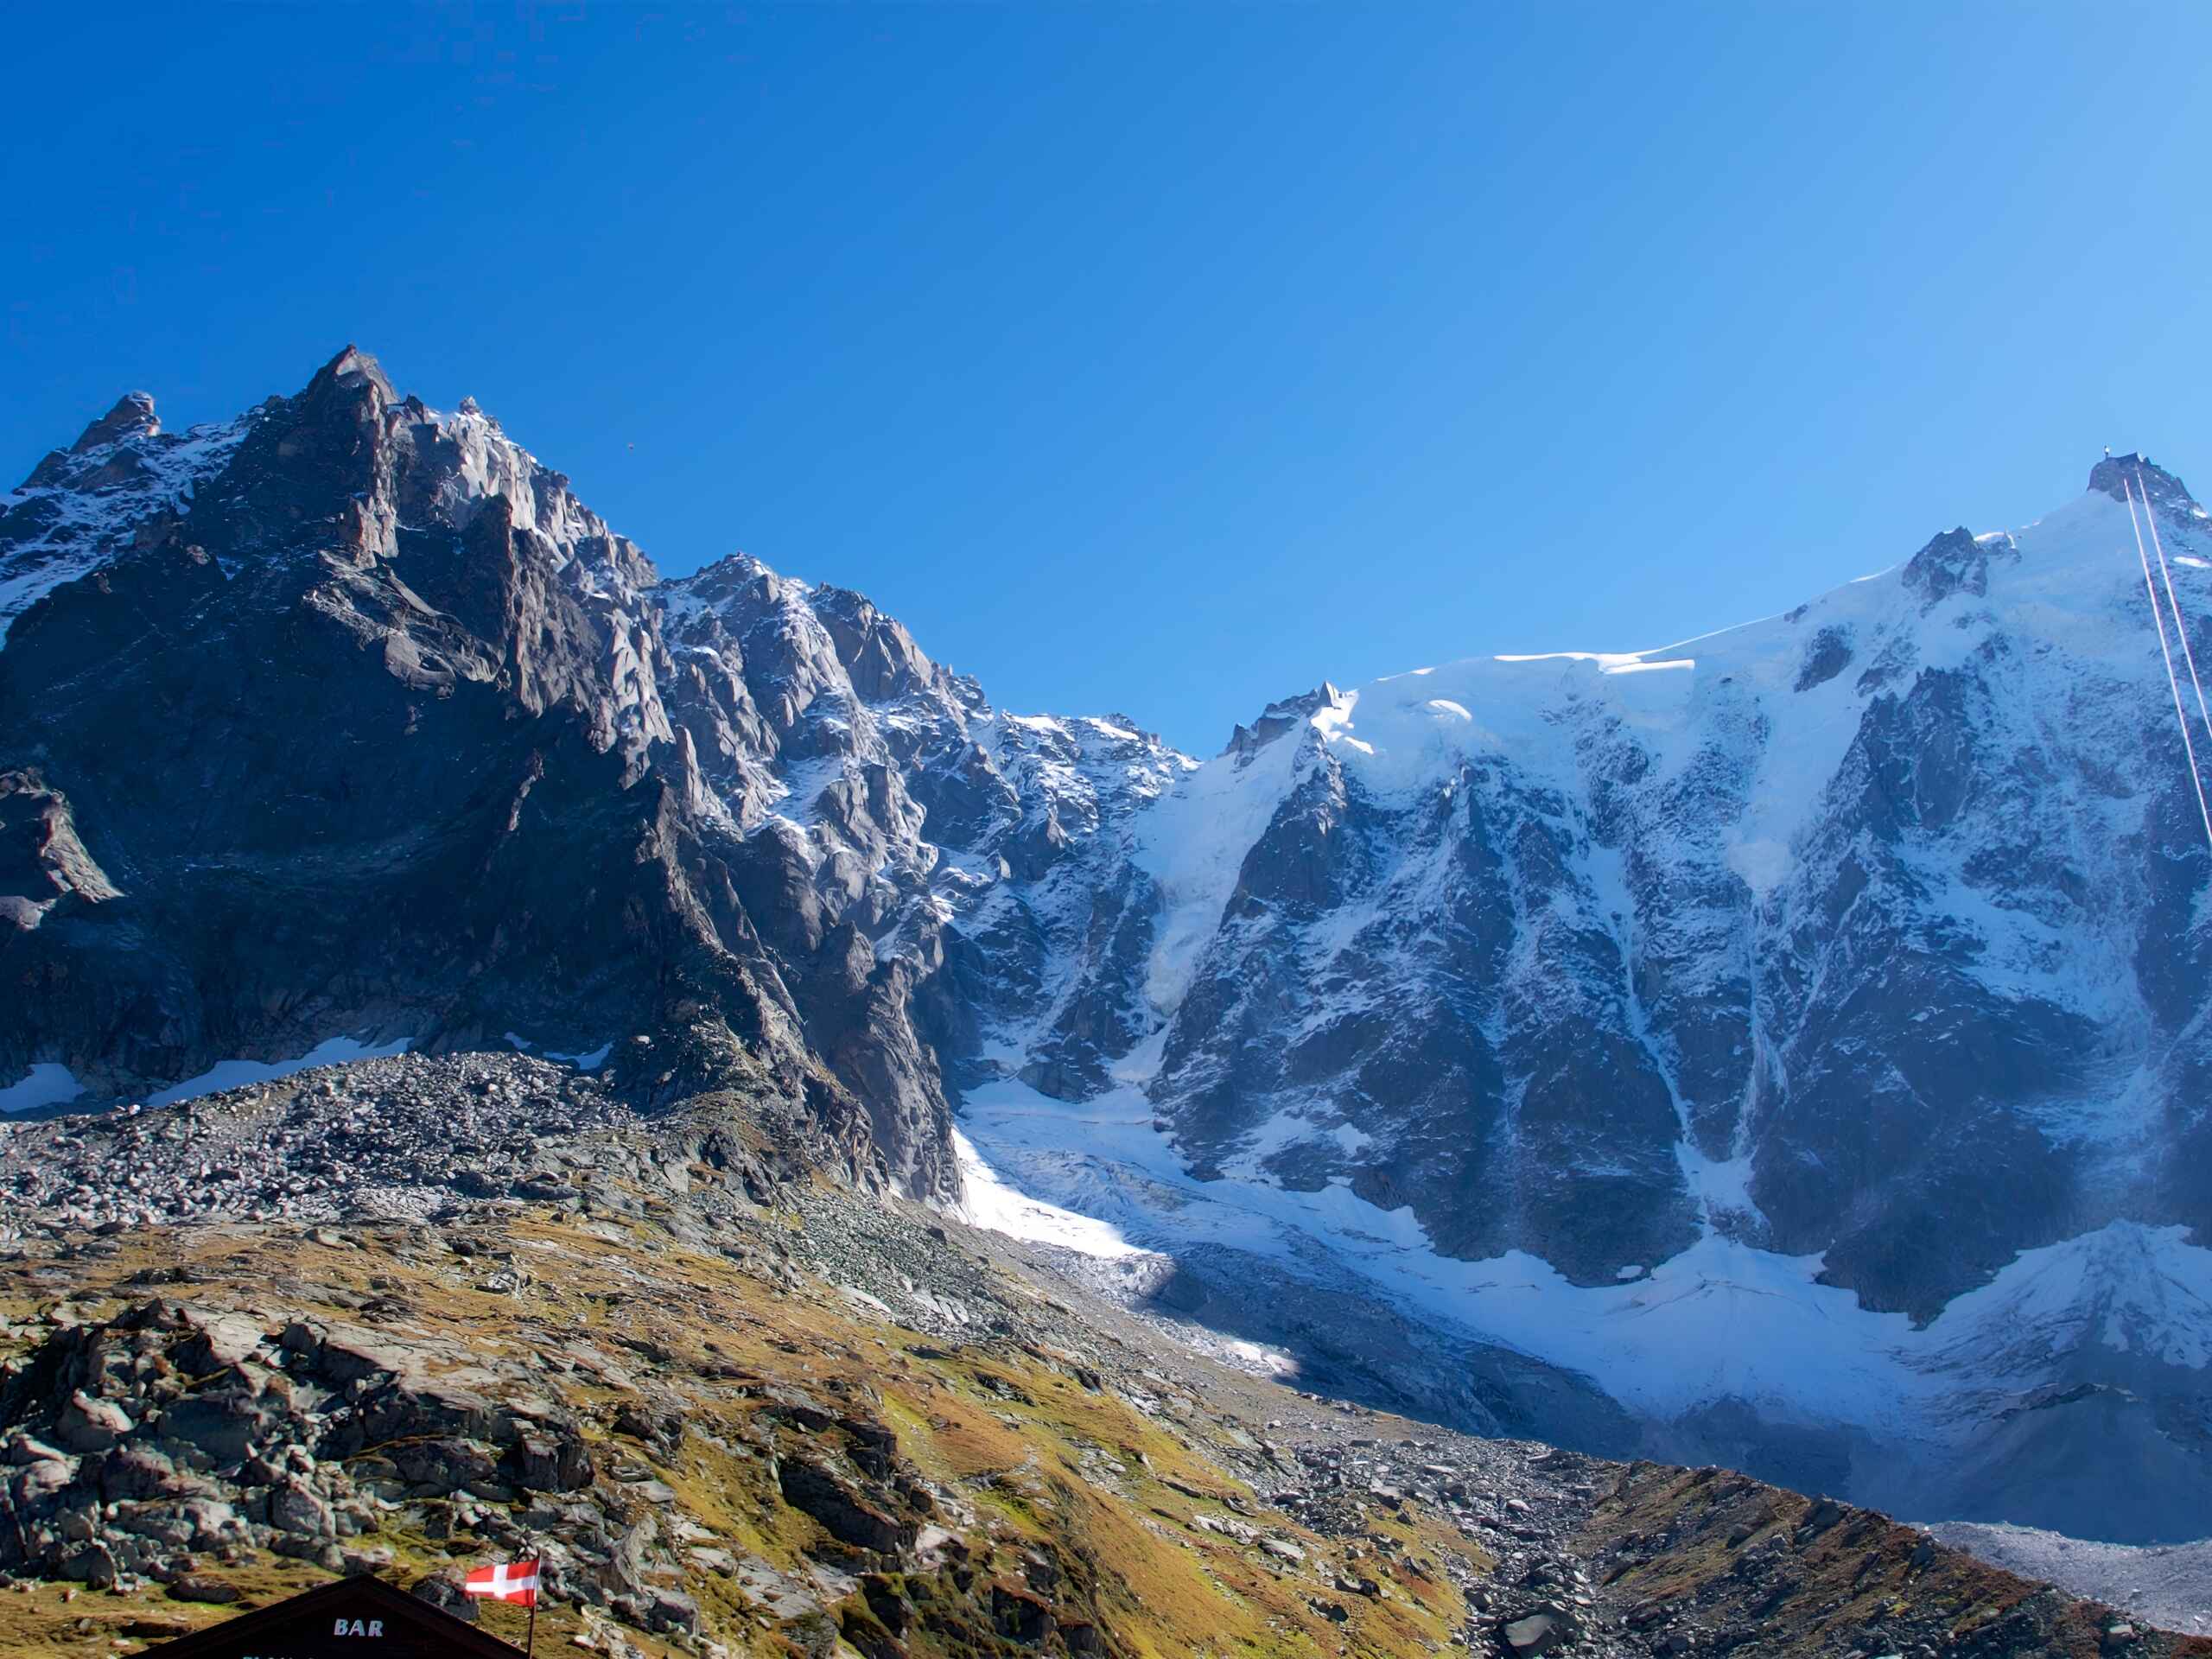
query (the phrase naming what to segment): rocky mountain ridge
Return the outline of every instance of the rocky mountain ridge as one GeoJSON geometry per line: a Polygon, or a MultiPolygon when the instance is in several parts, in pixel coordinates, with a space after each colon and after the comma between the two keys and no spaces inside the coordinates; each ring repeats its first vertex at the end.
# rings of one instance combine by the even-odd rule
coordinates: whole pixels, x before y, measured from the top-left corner
{"type": "MultiPolygon", "coordinates": [[[[967,1090],[965,1131],[1007,1179],[1192,1266],[1242,1334],[1339,1370],[1356,1361],[1303,1317],[1302,1302],[1363,1278],[1411,1317],[1466,1338],[1461,1375],[1500,1349],[1592,1381],[1635,1421],[1609,1422],[1571,1389],[1526,1382],[1452,1408],[1464,1421],[1529,1414],[1555,1439],[1692,1462],[1713,1458],[1926,1516],[1972,1516],[2139,1541],[2193,1536],[2211,1439],[2212,1254],[2205,1246],[2206,846],[2122,486],[2155,505],[2160,552],[2191,632],[2202,637],[2212,525],[2177,480],[2132,456],[2098,464],[2082,499],[2018,532],[1945,531],[1903,563],[1777,618],[1652,652],[1476,659],[1280,705],[1150,811],[1127,849],[1156,896],[1150,939],[1117,982],[1149,1015],[1146,1033],[1074,1087],[1009,1067],[967,1090]]],[[[1035,1052],[1018,1016],[1001,1028],[1004,1051],[1035,1052]]]]}
{"type": "MultiPolygon", "coordinates": [[[[1196,1356],[1160,1313],[1133,1313],[1085,1284],[1080,1262],[779,1165],[783,1137],[741,1101],[670,1120],[588,1122],[518,1144],[485,1136],[479,1106],[580,1089],[526,1058],[461,1053],[351,1063],[142,1112],[0,1125],[12,1232],[0,1252],[0,1644],[18,1654],[114,1654],[342,1573],[378,1572],[471,1618],[454,1586],[465,1567],[526,1550],[544,1562],[541,1641],[626,1658],[1182,1654],[1822,1655],[2203,1655],[2212,1645],[1997,1571],[1882,1516],[1724,1472],[1608,1463],[1525,1442],[1473,1439],[1243,1374],[1196,1356]],[[390,1137],[418,1155],[365,1182],[333,1179],[329,1124],[390,1137]],[[220,1182],[144,1221],[137,1206],[213,1154],[259,1177],[245,1204],[220,1182]]],[[[516,1609],[481,1616],[518,1636],[516,1609]]]]}
{"type": "MultiPolygon", "coordinates": [[[[10,963],[32,988],[0,1036],[0,1069],[61,1065],[97,1094],[140,1092],[232,1056],[304,1054],[334,1033],[397,1034],[429,1046],[522,1040],[581,1053],[632,1028],[662,1034],[646,1091],[671,1099],[707,1077],[764,1065],[851,1148],[855,1171],[949,1195],[945,1103],[908,1014],[918,969],[937,955],[934,917],[912,904],[906,958],[874,956],[887,918],[933,865],[893,749],[959,736],[979,702],[855,595],[820,599],[741,558],[671,585],[473,405],[443,417],[395,394],[373,361],[348,350],[293,399],[276,399],[231,425],[172,439],[136,397],[37,469],[0,518],[0,611],[9,627],[0,684],[11,741],[0,788],[11,835],[10,963]],[[341,915],[350,938],[325,953],[315,937],[341,915]],[[77,835],[97,815],[103,865],[77,835]],[[768,815],[798,785],[800,819],[768,815]]],[[[1047,779],[1033,815],[1018,786],[990,775],[977,804],[1017,860],[1047,855],[1059,834],[1047,779]]]]}
{"type": "Polygon", "coordinates": [[[0,503],[0,970],[26,992],[0,1013],[0,1072],[52,1099],[140,1096],[238,1058],[287,1061],[334,1039],[588,1057],[612,1098],[649,1118],[737,1089],[852,1180],[950,1205],[961,1198],[954,1103],[982,1156],[1019,1185],[1181,1262],[1186,1299],[1242,1279],[1294,1293],[1233,1311],[1319,1375],[1348,1357],[1304,1310],[1363,1297],[1438,1333],[1474,1393],[1399,1369],[1400,1397],[1605,1450],[1730,1461],[1920,1511],[2168,1536],[2208,1468],[2206,1261],[2204,852],[2130,545],[2123,478],[2153,504],[2191,627],[2201,626],[2208,521],[2177,480],[2133,457],[2099,465],[2083,499],[2017,535],[1946,531],[1900,566],[1780,618],[1659,653],[1485,659],[1279,702],[1202,764],[1119,719],[1008,715],[858,594],[791,581],[740,555],[670,582],[477,408],[430,411],[350,347],[296,397],[179,436],[131,397],[0,503]],[[2086,1479],[2083,1445],[2124,1448],[2086,1479]]]}

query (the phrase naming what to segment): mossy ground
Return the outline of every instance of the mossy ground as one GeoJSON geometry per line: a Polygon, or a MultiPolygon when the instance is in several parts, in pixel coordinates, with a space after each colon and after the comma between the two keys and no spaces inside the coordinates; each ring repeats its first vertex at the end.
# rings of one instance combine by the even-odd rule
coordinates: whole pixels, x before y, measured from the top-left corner
{"type": "MultiPolygon", "coordinates": [[[[721,1254],[683,1244],[652,1218],[608,1221],[532,1209],[506,1213],[470,1259],[423,1249],[418,1231],[402,1226],[346,1229],[322,1243],[294,1227],[208,1227],[124,1234],[62,1258],[35,1254],[0,1271],[0,1308],[19,1351],[63,1300],[82,1317],[102,1317],[155,1294],[289,1317],[371,1322],[411,1338],[441,1338],[583,1414],[600,1466],[647,1471],[675,1493],[671,1510],[725,1548],[803,1577],[809,1560],[836,1557],[818,1524],[785,1503],[759,1459],[741,1451],[766,1386],[787,1385],[830,1402],[855,1402],[896,1433],[899,1457],[969,1509],[988,1577],[1036,1554],[1058,1565],[1062,1623],[1085,1615],[1133,1657],[1408,1655],[1441,1649],[1465,1613],[1446,1574],[1402,1566],[1469,1547],[1418,1511],[1382,1521],[1395,1546],[1386,1552],[1318,1536],[1276,1512],[1210,1453],[1220,1426],[1192,1398],[1147,1411],[1065,1358],[1002,1338],[957,1346],[891,1322],[855,1295],[802,1278],[792,1289],[721,1254]],[[629,1382],[675,1391],[684,1402],[687,1430],[673,1450],[614,1435],[608,1425],[629,1382]],[[1304,1553],[1295,1562],[1195,1524],[1201,1516],[1258,1529],[1304,1553]],[[527,1279],[512,1294],[480,1289],[492,1256],[527,1279]],[[1380,1599],[1336,1591],[1338,1573],[1381,1580],[1380,1599]]],[[[205,1567],[242,1592],[231,1608],[173,1601],[157,1584],[124,1595],[42,1584],[0,1595],[0,1653],[113,1655],[297,1592],[327,1576],[302,1561],[263,1554],[205,1567]]],[[[732,1580],[699,1569],[685,1575],[711,1639],[741,1655],[791,1652],[732,1580]]],[[[390,1548],[399,1582],[495,1554],[467,1534],[435,1540],[397,1520],[348,1545],[390,1548]]],[[[584,1627],[573,1609],[542,1608],[537,1641],[545,1651],[565,1649],[584,1627]]],[[[917,1626],[904,1639],[915,1655],[963,1648],[917,1626]]],[[[485,1626],[519,1640],[521,1611],[492,1605],[485,1626]]],[[[596,1498],[606,1505],[643,1503],[602,1478],[596,1498]]],[[[677,1649],[626,1628],[624,1637],[652,1655],[677,1649]]]]}
{"type": "MultiPolygon", "coordinates": [[[[1777,1659],[1819,1659],[1866,1649],[1866,1631],[1914,1631],[1907,1648],[1924,1640],[1946,1654],[2034,1650],[2052,1659],[2096,1659],[2116,1649],[2106,1633],[2116,1616],[2091,1604],[2073,1601],[1956,1551],[1936,1548],[1917,1533],[1872,1511],[1844,1509],[1829,1522],[1820,1502],[1726,1471],[1637,1465],[1593,1513],[1582,1542],[1593,1554],[1636,1540],[1636,1553],[1605,1574],[1607,1589],[1623,1602],[1667,1605],[1712,1623],[1752,1626],[1761,1633],[1758,1653],[1777,1659]],[[2030,1623],[2036,1628],[2031,1649],[2018,1645],[2030,1623]]],[[[2177,1637],[2164,1651],[2190,1659],[2212,1659],[2212,1641],[2177,1637]]]]}

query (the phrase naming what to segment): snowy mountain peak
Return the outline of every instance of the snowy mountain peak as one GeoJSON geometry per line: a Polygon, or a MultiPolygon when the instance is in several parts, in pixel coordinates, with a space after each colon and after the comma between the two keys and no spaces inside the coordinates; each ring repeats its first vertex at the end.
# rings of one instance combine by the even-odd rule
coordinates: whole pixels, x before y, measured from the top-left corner
{"type": "Polygon", "coordinates": [[[2185,524],[2204,521],[2208,516],[2177,476],[2155,465],[2139,453],[2105,456],[2092,467],[2088,489],[2125,501],[2130,484],[2139,501],[2147,498],[2166,520],[2185,524]]]}
{"type": "MultiPolygon", "coordinates": [[[[2158,589],[2196,643],[2212,622],[2212,528],[2177,479],[2133,454],[2101,463],[2087,493],[2012,536],[1954,530],[1794,611],[1656,651],[1480,657],[1275,701],[1200,765],[1122,719],[1006,714],[861,594],[783,576],[743,553],[670,581],[470,400],[449,414],[397,397],[373,359],[349,346],[295,395],[180,435],[130,397],[0,505],[0,814],[39,850],[0,926],[19,979],[75,987],[71,996],[0,999],[0,1087],[45,1066],[105,1095],[153,1090],[234,1054],[281,1060],[347,1036],[605,1054],[657,1100],[739,1078],[785,1103],[793,1125],[918,1198],[957,1199],[951,1105],[980,1155],[1023,1187],[1234,1287],[1253,1337],[1326,1350],[1326,1308],[1388,1303],[1438,1340],[1517,1357],[1446,1402],[1554,1433],[1577,1398],[1644,1424],[1675,1452],[1761,1465],[1818,1449],[1817,1483],[1838,1490],[1917,1435],[1944,1439],[1925,1504],[2037,1517],[1971,1484],[1982,1451],[2030,1462],[2101,1430],[2069,1402],[2078,1382],[2128,1389],[2124,1429],[2199,1490],[2212,1473],[2202,1341],[2152,1343],[2212,1281],[2212,871],[2124,497],[2148,497],[2172,571],[2158,589]]],[[[2147,1532],[2181,1500],[2125,1505],[2105,1491],[2082,1511],[2147,1532]]]]}
{"type": "Polygon", "coordinates": [[[177,434],[162,430],[149,395],[131,391],[88,429],[71,449],[50,451],[17,489],[0,493],[0,646],[16,617],[56,588],[86,576],[149,536],[187,508],[205,480],[226,466],[251,428],[254,415],[177,434]]]}
{"type": "MultiPolygon", "coordinates": [[[[1086,1072],[1065,1063],[1065,1019],[998,1037],[1003,1074],[968,1093],[963,1128],[982,1157],[1025,1189],[1235,1286],[1277,1274],[1325,1287],[1355,1272],[1418,1319],[1593,1376],[1682,1457],[1787,1460],[1808,1422],[1834,1442],[1930,1435],[1966,1449],[1916,1448],[1926,1483],[1907,1494],[1872,1473],[1821,1475],[1924,1513],[2037,1514],[1968,1466],[1997,1444],[2019,1468],[2063,1460],[2073,1435],[2159,1445],[2190,1473],[2170,1484],[2074,1488],[2078,1522],[2142,1535],[2168,1524],[2212,1459],[2201,1419],[2202,1351],[2144,1338],[2178,1300],[2158,1287],[2212,1278],[2212,1027],[2207,858],[2157,636],[2116,476],[2158,505],[2174,602],[2200,646],[2212,621],[2212,531],[2172,476],[2127,456],[2100,473],[2099,487],[2014,533],[1944,530],[1905,561],[1780,615],[1651,652],[1478,658],[1278,702],[1139,821],[1135,856],[1153,917],[1078,979],[1078,1010],[1134,1010],[1095,1041],[1086,1072]],[[2058,1306],[2023,1351],[2016,1319],[1967,1319],[2032,1276],[2051,1299],[2073,1262],[2100,1288],[2058,1306]],[[2063,1403],[2008,1417],[2024,1393],[2086,1382],[2137,1390],[2122,1422],[2063,1403]],[[1930,1364],[1941,1336],[1942,1387],[1897,1407],[1887,1372],[1930,1364]]],[[[1311,1329],[1253,1313],[1242,1335],[1295,1342],[1311,1329]]]]}
{"type": "Polygon", "coordinates": [[[349,343],[319,372],[302,395],[304,400],[315,401],[334,388],[356,393],[371,389],[385,406],[400,402],[400,397],[376,358],[349,343]]]}
{"type": "Polygon", "coordinates": [[[2009,537],[1982,540],[1961,525],[1936,536],[1907,563],[1901,577],[1907,587],[1923,595],[1923,607],[1930,607],[1961,590],[1979,597],[1986,596],[1991,556],[2018,556],[2009,537]]]}
{"type": "Polygon", "coordinates": [[[760,599],[775,601],[785,579],[758,558],[740,550],[709,563],[688,576],[671,579],[664,584],[663,599],[672,607],[691,609],[702,604],[715,605],[733,599],[751,584],[761,584],[760,599]]]}
{"type": "Polygon", "coordinates": [[[126,392],[105,416],[90,423],[72,448],[71,454],[82,455],[93,449],[132,436],[154,437],[161,429],[153,397],[141,390],[126,392]]]}
{"type": "Polygon", "coordinates": [[[1285,733],[1307,722],[1324,711],[1350,707],[1346,694],[1327,680],[1308,692],[1270,702],[1250,727],[1236,724],[1223,753],[1247,759],[1285,733]]]}

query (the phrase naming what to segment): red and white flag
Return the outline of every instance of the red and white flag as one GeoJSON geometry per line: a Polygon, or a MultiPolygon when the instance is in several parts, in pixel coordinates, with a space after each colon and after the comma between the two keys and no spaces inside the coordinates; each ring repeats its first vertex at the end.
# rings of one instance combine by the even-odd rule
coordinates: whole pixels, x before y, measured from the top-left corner
{"type": "Polygon", "coordinates": [[[537,1599],[539,1579],[539,1563],[533,1560],[510,1564],[501,1564],[474,1569],[467,1573],[463,1585],[464,1593],[471,1597],[485,1597],[534,1607],[537,1599]]]}

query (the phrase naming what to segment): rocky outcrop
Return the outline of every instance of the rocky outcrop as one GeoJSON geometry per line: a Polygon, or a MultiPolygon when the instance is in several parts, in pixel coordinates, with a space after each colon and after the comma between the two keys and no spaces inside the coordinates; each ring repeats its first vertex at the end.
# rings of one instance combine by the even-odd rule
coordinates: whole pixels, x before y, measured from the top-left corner
{"type": "MultiPolygon", "coordinates": [[[[527,1546],[538,1557],[548,1597],[696,1649],[702,1619],[696,1599],[677,1585],[690,1573],[735,1579],[798,1638],[836,1598],[835,1581],[784,1580],[766,1562],[719,1548],[677,1548],[703,1529],[637,1514],[637,1502],[669,1506],[675,1494],[628,1459],[631,1446],[670,1465],[683,1459],[683,1415],[665,1390],[650,1395],[628,1384],[606,1426],[545,1398],[513,1370],[453,1344],[365,1325],[296,1319],[280,1325],[182,1301],[152,1299],[101,1323],[65,1325],[0,1373],[0,1461],[8,1471],[0,1497],[11,1525],[0,1528],[0,1571],[125,1590],[150,1581],[180,1602],[236,1600],[226,1570],[261,1552],[296,1558],[333,1572],[392,1571],[394,1552],[378,1539],[390,1527],[481,1550],[527,1546]]],[[[970,1552],[940,1527],[923,1559],[919,1529],[938,1506],[881,1424],[851,1413],[804,1422],[762,1411],[739,1454],[779,1468],[782,1499],[849,1553],[840,1565],[897,1573],[845,1614],[861,1628],[916,1620],[916,1596],[950,1631],[1002,1622],[1007,1590],[960,1570],[933,1591],[930,1573],[970,1552]]],[[[417,1592],[454,1602],[449,1579],[430,1578],[417,1592]]],[[[1030,1599],[1052,1625],[1050,1603],[1030,1599]]]]}
{"type": "Polygon", "coordinates": [[[154,1299],[101,1323],[65,1326],[10,1369],[0,1387],[12,1526],[0,1530],[0,1566],[105,1586],[128,1575],[174,1583],[193,1575],[196,1557],[255,1548],[314,1558],[336,1570],[348,1562],[346,1541],[378,1527],[383,1500],[503,1498],[516,1491],[563,1491],[590,1484],[593,1464],[571,1416],[549,1409],[524,1418],[472,1390],[454,1362],[467,1357],[366,1330],[296,1321],[272,1330],[245,1316],[154,1299]]]}
{"type": "MultiPolygon", "coordinates": [[[[301,390],[221,425],[172,435],[134,394],[0,504],[0,1084],[67,1067],[95,1099],[130,1102],[227,1059],[290,1060],[338,1036],[445,1054],[508,1048],[590,1061],[574,1105],[691,1124],[728,1105],[860,1184],[953,1198],[952,1106],[963,1095],[1027,1115],[1021,1154],[1168,1245],[1204,1188],[1251,1193],[1286,1262],[1390,1238],[1431,1277],[1521,1251],[1568,1294],[1637,1285],[1670,1261],[1728,1285],[1815,1259],[1791,1294],[1847,1291],[1857,1313],[1923,1327],[2031,1255],[2114,1232],[2103,1262],[2172,1228],[2196,1251],[2212,1224],[2205,855],[2122,499],[2149,502],[2196,638],[2212,525],[2174,478],[2133,455],[2100,463],[2086,497],[2014,536],[1944,531],[1898,568],[1778,618],[1658,653],[1481,660],[1277,702],[1202,766],[1122,719],[1009,715],[859,594],[790,580],[739,554],[671,582],[474,404],[429,410],[349,347],[301,390]]],[[[2061,1446],[2069,1407],[1999,1420],[2013,1397],[2110,1384],[2140,1403],[2129,1429],[2201,1453],[2194,1334],[2158,1352],[2070,1315],[2042,1357],[1980,1357],[1972,1406],[2013,1443],[2061,1446]]],[[[1697,1442],[1736,1405],[1702,1398],[1666,1430],[1697,1442]]],[[[266,1201],[245,1176],[219,1188],[249,1213],[266,1201]]],[[[2164,1280],[2113,1292],[2131,1310],[2164,1280]]]]}
{"type": "MultiPolygon", "coordinates": [[[[2016,537],[1945,531],[1897,569],[1783,618],[1644,658],[1500,659],[1276,705],[1192,787],[1192,804],[1154,815],[1134,863],[1168,884],[1166,920],[1116,953],[1150,1007],[1106,1062],[1160,1041],[1144,1090],[1192,1166],[1311,1191],[1338,1179],[1383,1210],[1408,1204],[1440,1252],[1475,1258],[1524,1248],[1585,1285],[1635,1274],[1711,1230],[1794,1256],[1825,1253],[1829,1281],[1923,1321],[2027,1249],[2118,1217],[2202,1224],[2201,1206],[2175,1185],[2184,1154],[2126,1166],[2089,1103],[2126,1093],[2124,1055],[2156,1067],[2159,1143],[2180,1155],[2201,1127],[2189,1092],[2206,955],[2177,925],[2205,885],[2205,860],[2130,543],[2104,499],[2120,463],[2102,463],[2083,503],[2016,537]]],[[[2159,506],[2185,604],[2197,606],[2207,522],[2177,480],[2129,457],[2159,506]]],[[[1058,1039],[1032,1029],[1040,1060],[1058,1039]]]]}
{"type": "Polygon", "coordinates": [[[741,556],[671,584],[471,403],[446,416],[399,395],[372,359],[349,347],[292,398],[276,398],[227,426],[170,437],[137,394],[40,467],[0,516],[0,779],[8,982],[29,989],[0,1015],[0,1074],[61,1065],[99,1096],[138,1095],[230,1058],[283,1060],[340,1034],[442,1049],[518,1040],[582,1054],[618,1032],[650,1032],[659,1046],[615,1054],[627,1096],[652,1107],[741,1076],[767,1080],[858,1152],[855,1174],[941,1197],[955,1190],[940,1067],[916,1009],[941,962],[944,880],[987,884],[1006,853],[1041,876],[1070,844],[1052,780],[1008,779],[1031,745],[860,596],[786,582],[741,556]],[[957,871],[921,833],[928,810],[969,850],[957,871]]]}
{"type": "MultiPolygon", "coordinates": [[[[2187,1485],[2212,1464],[2197,1410],[2212,1325],[2199,1312],[2208,1268],[2204,1007],[2212,969],[2198,918],[2212,875],[2115,465],[2082,498],[2014,535],[1942,534],[1903,564],[1780,617],[1649,653],[1472,660],[1306,700],[1194,773],[1143,817],[1128,854],[1158,907],[1104,984],[1081,969],[1079,1005],[1135,1010],[1084,1073],[1057,1065],[1057,1030],[1016,1012],[989,1029],[1038,1093],[1096,1103],[1069,1114],[989,1093],[970,1134],[1043,1198],[1111,1217],[1138,1241],[1183,1255],[1243,1249],[1254,1273],[1333,1296],[1335,1268],[1353,1262],[1427,1318],[1576,1369],[1643,1407],[1667,1456],[1721,1458],[1932,1514],[1975,1513],[2139,1540],[2188,1535],[2187,1485]],[[1909,1391],[1935,1374],[1947,1388],[1900,1408],[1889,1385],[1832,1389],[1791,1357],[1843,1317],[1853,1357],[1909,1391]],[[1746,1333],[1712,1354],[1694,1310],[1726,1302],[1746,1333]],[[1805,1316],[1794,1336],[1756,1334],[1784,1306],[1805,1316]],[[1098,1132],[1145,1112],[1155,1135],[1098,1132]],[[2129,1452],[2085,1461],[2096,1440],[2129,1452]]],[[[2128,459],[2126,481],[2152,501],[2190,637],[2205,638],[2212,524],[2171,476],[2128,459]]]]}
{"type": "MultiPolygon", "coordinates": [[[[1992,548],[1961,526],[1935,537],[1904,565],[1901,578],[1904,587],[1921,596],[1923,612],[1959,593],[1982,599],[1987,596],[1992,548]]],[[[2000,542],[1998,552],[2011,553],[2010,542],[2000,542]]]]}
{"type": "MultiPolygon", "coordinates": [[[[589,1124],[539,1144],[524,1173],[482,1131],[507,1084],[550,1087],[537,1061],[502,1074],[478,1055],[327,1067],[293,1084],[302,1102],[392,1103],[378,1132],[408,1136],[445,1172],[420,1208],[395,1210],[365,1187],[284,1192],[258,1220],[213,1204],[150,1224],[96,1225],[42,1204],[0,1255],[11,1294],[0,1327],[0,1628],[10,1651],[176,1634],[226,1609],[342,1573],[375,1572],[465,1616],[461,1573],[525,1552],[541,1563],[540,1643],[632,1659],[650,1649],[717,1659],[759,1647],[826,1656],[843,1644],[874,1659],[1187,1652],[1216,1644],[1286,1654],[1570,1651],[1609,1659],[1712,1651],[1782,1656],[1938,1649],[2005,1659],[2098,1646],[2177,1659],[2212,1650],[1986,1567],[1878,1515],[1715,1471],[1606,1462],[1511,1439],[1476,1439],[1221,1368],[1033,1253],[907,1206],[747,1160],[708,1115],[589,1124]]],[[[113,1120],[145,1134],[77,1172],[119,1208],[138,1166],[206,1155],[224,1126],[293,1173],[314,1169],[320,1150],[306,1123],[238,1095],[113,1120]]],[[[16,1137],[57,1157],[89,1122],[73,1118],[16,1137]]]]}
{"type": "Polygon", "coordinates": [[[0,772],[0,919],[23,931],[35,928],[57,905],[73,899],[89,907],[122,896],[83,846],[67,800],[44,785],[35,772],[0,772]]]}
{"type": "Polygon", "coordinates": [[[2124,503],[2131,491],[2139,506],[2145,503],[2158,513],[2161,524],[2183,531],[2201,531],[2206,527],[2207,512],[2191,496],[2179,479],[2138,452],[2117,456],[2107,455],[2093,466],[2087,487],[2124,503]]]}

